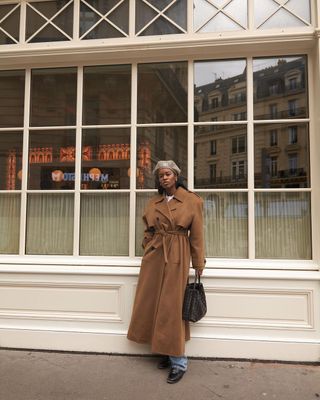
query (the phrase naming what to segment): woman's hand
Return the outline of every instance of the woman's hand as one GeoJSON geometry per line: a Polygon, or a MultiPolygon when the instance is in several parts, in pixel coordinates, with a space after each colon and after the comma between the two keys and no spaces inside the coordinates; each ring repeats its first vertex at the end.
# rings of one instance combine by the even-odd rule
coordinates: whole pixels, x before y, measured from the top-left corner
{"type": "Polygon", "coordinates": [[[196,274],[200,276],[203,274],[203,269],[196,269],[196,274]]]}

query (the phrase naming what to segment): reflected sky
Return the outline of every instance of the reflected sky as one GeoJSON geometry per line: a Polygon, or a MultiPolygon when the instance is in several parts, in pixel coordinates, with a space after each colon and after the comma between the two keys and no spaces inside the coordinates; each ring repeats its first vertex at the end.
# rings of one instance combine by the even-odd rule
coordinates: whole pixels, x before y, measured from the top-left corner
{"type": "Polygon", "coordinates": [[[194,66],[194,74],[195,84],[197,87],[211,83],[220,78],[225,79],[233,77],[239,75],[243,73],[246,67],[246,61],[242,59],[238,60],[233,60],[211,61],[204,61],[196,62],[194,66]]]}

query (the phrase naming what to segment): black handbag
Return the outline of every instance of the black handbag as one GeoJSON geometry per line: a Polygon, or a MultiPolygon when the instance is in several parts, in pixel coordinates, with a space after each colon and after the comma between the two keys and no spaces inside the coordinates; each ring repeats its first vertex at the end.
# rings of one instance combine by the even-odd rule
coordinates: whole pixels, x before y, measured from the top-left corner
{"type": "Polygon", "coordinates": [[[193,284],[188,282],[185,291],[183,306],[182,313],[182,319],[187,321],[196,322],[200,320],[200,319],[204,317],[207,311],[207,307],[205,293],[203,285],[200,281],[200,275],[196,272],[195,277],[193,284]]]}

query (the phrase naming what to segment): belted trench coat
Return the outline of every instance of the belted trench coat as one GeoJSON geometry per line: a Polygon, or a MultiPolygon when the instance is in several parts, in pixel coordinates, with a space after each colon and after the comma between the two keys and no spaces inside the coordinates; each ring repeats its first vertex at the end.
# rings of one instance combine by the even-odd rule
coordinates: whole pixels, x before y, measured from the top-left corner
{"type": "Polygon", "coordinates": [[[168,203],[164,195],[158,195],[152,198],[147,205],[143,218],[146,227],[143,242],[144,252],[136,292],[131,320],[127,338],[138,343],[151,343],[151,352],[172,356],[183,356],[185,351],[185,341],[190,339],[189,323],[182,320],[182,308],[185,288],[188,278],[191,259],[193,268],[202,269],[205,263],[204,252],[203,223],[203,200],[196,194],[179,187],[176,191],[173,199],[168,203]]]}

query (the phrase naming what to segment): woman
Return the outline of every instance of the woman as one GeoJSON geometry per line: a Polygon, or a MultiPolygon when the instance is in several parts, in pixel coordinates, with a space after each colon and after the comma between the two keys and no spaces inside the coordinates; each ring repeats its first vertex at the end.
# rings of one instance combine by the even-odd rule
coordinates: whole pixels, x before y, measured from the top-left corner
{"type": "Polygon", "coordinates": [[[184,354],[185,348],[185,341],[190,339],[189,323],[182,320],[182,308],[185,288],[187,283],[191,258],[193,267],[201,275],[205,264],[204,253],[203,226],[203,201],[199,196],[187,190],[179,179],[180,169],[172,160],[158,162],[153,172],[155,176],[159,194],[153,197],[147,205],[143,219],[146,227],[143,243],[144,251],[136,293],[131,321],[127,338],[138,343],[150,343],[152,352],[164,355],[157,367],[162,368],[170,367],[167,383],[176,383],[182,378],[187,368],[187,359],[184,354]]]}

